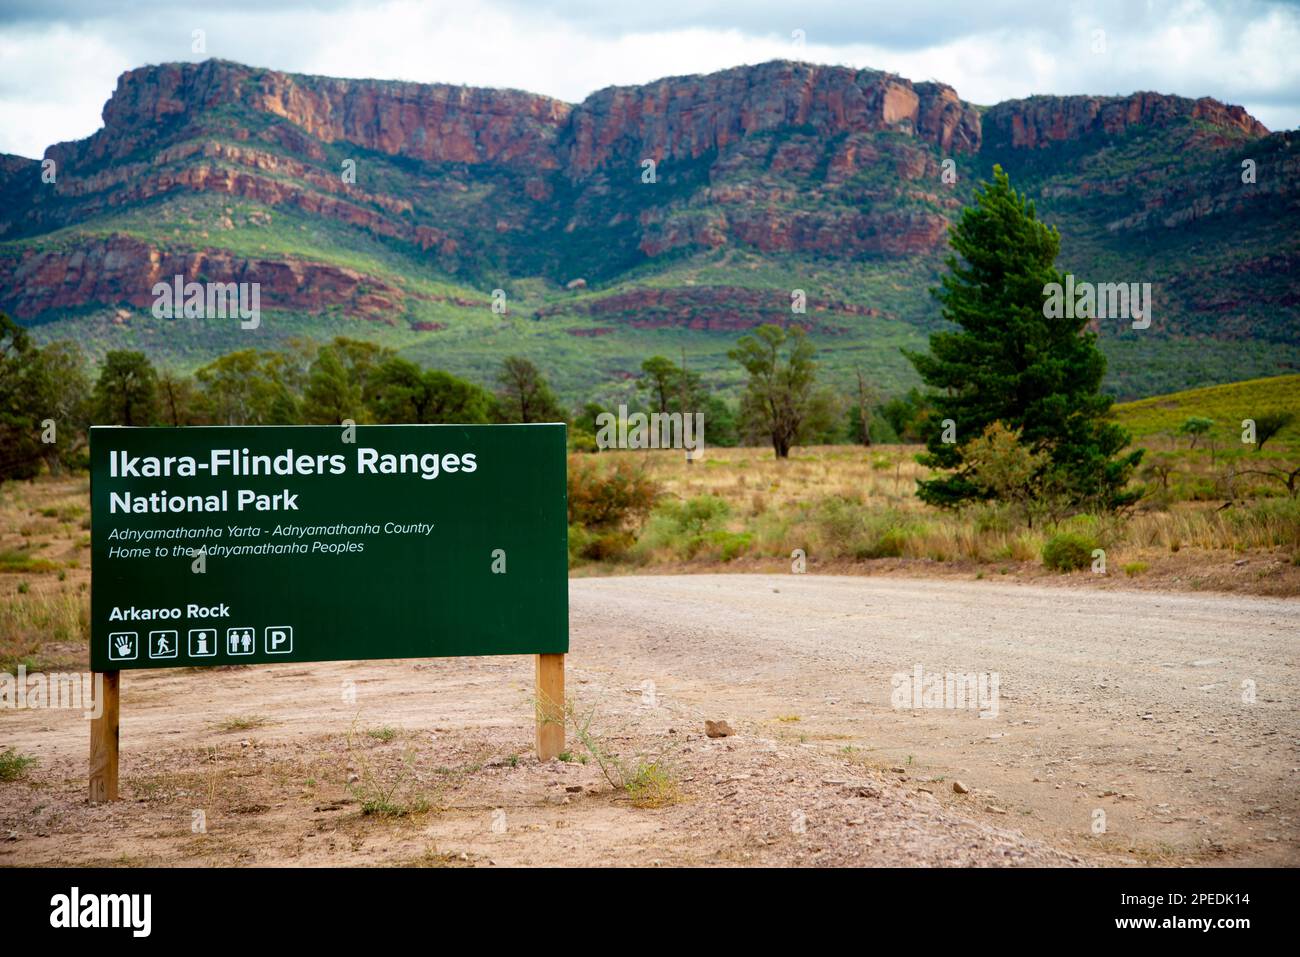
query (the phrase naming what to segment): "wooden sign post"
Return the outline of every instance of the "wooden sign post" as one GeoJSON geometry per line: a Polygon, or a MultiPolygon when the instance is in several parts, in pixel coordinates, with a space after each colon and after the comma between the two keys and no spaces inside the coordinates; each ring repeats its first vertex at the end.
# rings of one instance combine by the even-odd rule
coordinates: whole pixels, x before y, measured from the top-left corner
{"type": "Polygon", "coordinates": [[[564,749],[565,733],[565,654],[537,654],[536,659],[536,691],[537,703],[536,726],[536,749],[539,760],[549,761],[559,756],[564,749]]]}
{"type": "Polygon", "coordinates": [[[95,672],[91,679],[99,686],[100,702],[100,716],[91,720],[89,799],[92,804],[118,800],[119,705],[120,671],[95,672]]]}

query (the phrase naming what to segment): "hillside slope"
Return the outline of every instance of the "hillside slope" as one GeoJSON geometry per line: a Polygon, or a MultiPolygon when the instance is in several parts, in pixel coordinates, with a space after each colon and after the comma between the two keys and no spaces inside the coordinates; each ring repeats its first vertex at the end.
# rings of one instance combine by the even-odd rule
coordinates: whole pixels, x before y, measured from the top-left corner
{"type": "Polygon", "coordinates": [[[1267,443],[1267,447],[1275,451],[1300,445],[1300,375],[1287,375],[1199,388],[1118,404],[1114,408],[1115,416],[1132,434],[1137,441],[1156,435],[1173,435],[1189,417],[1210,418],[1215,424],[1213,431],[1235,437],[1241,430],[1240,423],[1246,419],[1256,419],[1268,413],[1290,412],[1298,418],[1267,443]]]}
{"type": "Polygon", "coordinates": [[[1116,320],[1098,323],[1116,394],[1130,396],[1299,368],[1300,163],[1292,133],[1271,134],[1239,107],[1150,93],[1121,97],[1039,97],[982,108],[963,102],[952,88],[868,70],[779,62],[599,91],[577,105],[518,91],[302,76],[208,60],[143,68],[122,75],[96,135],[47,149],[57,176],[45,183],[39,161],[0,157],[0,306],[48,338],[73,336],[91,349],[142,347],[167,362],[191,368],[223,350],[343,333],[380,340],[419,360],[485,380],[503,354],[535,357],[569,399],[616,395],[649,353],[681,354],[725,389],[737,381],[724,353],[741,331],[767,321],[796,321],[810,329],[832,377],[845,383],[859,366],[886,392],[916,381],[898,346],[918,347],[940,320],[929,291],[943,268],[946,228],[997,161],[1063,235],[1061,266],[1095,282],[1153,282],[1153,327],[1139,332],[1116,320]],[[150,315],[153,283],[174,276],[261,283],[264,321],[254,332],[220,320],[159,320],[150,315]],[[806,294],[807,312],[791,314],[793,291],[806,294]],[[493,290],[505,294],[506,315],[491,310],[493,290]],[[1246,160],[1255,163],[1255,183],[1241,182],[1246,160]]]}

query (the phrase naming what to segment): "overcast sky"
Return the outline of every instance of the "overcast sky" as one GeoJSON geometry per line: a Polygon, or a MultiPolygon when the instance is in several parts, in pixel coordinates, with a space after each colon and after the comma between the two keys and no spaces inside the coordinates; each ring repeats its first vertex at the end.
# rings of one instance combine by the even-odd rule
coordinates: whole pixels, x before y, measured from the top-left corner
{"type": "Polygon", "coordinates": [[[1048,0],[845,0],[839,4],[814,0],[455,0],[379,0],[226,0],[218,4],[112,0],[0,0],[0,151],[38,158],[51,143],[88,136],[101,125],[101,110],[122,71],[146,64],[217,57],[286,71],[519,88],[577,102],[595,89],[784,58],[889,70],[914,80],[937,79],[951,84],[964,99],[983,104],[1034,94],[1123,94],[1144,89],[1242,104],[1272,130],[1300,127],[1300,0],[1098,0],[1089,3],[1048,0]],[[194,30],[204,30],[206,52],[192,52],[194,30]]]}

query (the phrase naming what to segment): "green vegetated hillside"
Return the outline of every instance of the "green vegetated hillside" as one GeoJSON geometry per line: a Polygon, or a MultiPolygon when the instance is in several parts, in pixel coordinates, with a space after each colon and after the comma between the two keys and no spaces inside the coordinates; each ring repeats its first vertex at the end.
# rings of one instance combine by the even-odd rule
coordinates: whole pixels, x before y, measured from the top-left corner
{"type": "Polygon", "coordinates": [[[0,306],[48,339],[76,338],[93,357],[111,348],[141,348],[166,364],[189,370],[228,350],[343,334],[381,341],[411,358],[487,383],[505,354],[533,358],[568,401],[619,399],[648,355],[669,354],[729,392],[740,379],[726,352],[745,331],[762,322],[795,322],[808,327],[829,380],[847,388],[859,368],[883,394],[918,384],[899,347],[919,348],[941,321],[930,291],[945,268],[945,230],[996,161],[1062,233],[1061,268],[1093,282],[1152,282],[1156,293],[1152,328],[1138,331],[1119,319],[1096,323],[1110,366],[1106,388],[1124,398],[1299,369],[1300,166],[1291,134],[1270,134],[1237,108],[1146,93],[1124,98],[1040,97],[977,110],[938,83],[916,84],[874,71],[777,63],[598,92],[576,106],[525,93],[298,76],[212,61],[141,69],[124,75],[105,111],[105,128],[90,139],[51,147],[59,179],[43,184],[38,162],[6,157],[0,165],[0,306]],[[242,331],[233,320],[157,320],[149,313],[151,283],[179,271],[192,280],[261,282],[262,326],[242,331]],[[505,294],[506,314],[491,310],[494,289],[505,294]],[[806,312],[790,310],[795,289],[806,295],[806,312]],[[1256,182],[1241,182],[1245,160],[1255,163],[1256,182]],[[645,159],[656,161],[654,182],[645,181],[645,159]],[[339,175],[354,162],[355,183],[339,175]]]}
{"type": "Polygon", "coordinates": [[[1243,420],[1257,419],[1270,413],[1291,412],[1296,418],[1266,444],[1264,449],[1279,452],[1300,447],[1300,375],[1287,375],[1199,388],[1118,404],[1114,408],[1115,416],[1132,434],[1137,445],[1149,437],[1161,435],[1173,436],[1189,418],[1198,417],[1213,420],[1212,434],[1220,433],[1227,438],[1239,438],[1243,420]]]}

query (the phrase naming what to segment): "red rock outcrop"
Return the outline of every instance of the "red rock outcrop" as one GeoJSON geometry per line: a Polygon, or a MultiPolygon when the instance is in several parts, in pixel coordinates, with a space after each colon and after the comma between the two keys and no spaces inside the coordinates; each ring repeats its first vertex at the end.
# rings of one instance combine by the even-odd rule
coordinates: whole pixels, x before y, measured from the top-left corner
{"type": "Polygon", "coordinates": [[[821,139],[847,133],[892,129],[912,133],[945,151],[972,152],[980,148],[979,112],[960,101],[952,88],[932,83],[914,85],[904,79],[874,71],[777,61],[755,66],[732,69],[708,75],[670,78],[635,87],[614,87],[594,93],[573,110],[566,136],[566,172],[575,180],[616,160],[665,160],[699,157],[707,152],[722,149],[754,133],[792,127],[810,127],[821,139]]]}
{"type": "Polygon", "coordinates": [[[66,166],[127,157],[145,144],[156,143],[160,130],[181,127],[221,104],[233,103],[282,119],[326,144],[342,140],[384,153],[407,156],[431,162],[491,163],[551,170],[559,165],[553,145],[572,108],[561,100],[517,91],[389,81],[353,80],[291,74],[247,67],[226,61],[210,60],[195,64],[167,64],[124,72],[103,112],[104,128],[87,140],[55,146],[48,152],[66,166]]]}
{"type": "Polygon", "coordinates": [[[55,145],[46,152],[63,166],[126,158],[170,130],[181,135],[216,107],[231,103],[286,121],[274,135],[295,152],[311,154],[311,140],[355,143],[367,149],[434,162],[515,166],[540,171],[561,169],[576,180],[616,158],[692,159],[760,132],[805,126],[820,138],[890,130],[906,132],[946,153],[976,153],[985,135],[999,135],[1015,148],[1030,148],[1102,131],[1113,135],[1134,124],[1157,125],[1185,116],[1252,136],[1267,135],[1267,129],[1239,106],[1146,92],[1123,97],[1039,96],[1000,103],[982,116],[949,86],[932,82],[916,83],[879,71],[781,61],[598,91],[577,105],[522,91],[298,75],[213,60],[139,68],[123,74],[103,112],[104,128],[86,140],[55,145]]]}
{"type": "Polygon", "coordinates": [[[1239,106],[1227,105],[1211,98],[1193,99],[1147,92],[1142,92],[1123,97],[1071,96],[1040,96],[1000,103],[988,110],[984,117],[984,135],[991,145],[1004,145],[1013,148],[1037,148],[1098,133],[1117,135],[1131,126],[1161,126],[1182,118],[1203,120],[1219,128],[1253,137],[1268,135],[1268,130],[1239,106]]]}
{"type": "MultiPolygon", "coordinates": [[[[790,291],[727,286],[698,286],[681,288],[638,287],[611,295],[550,307],[537,311],[534,318],[545,319],[550,316],[579,314],[604,319],[624,321],[637,328],[681,327],[702,330],[743,330],[767,323],[793,322],[803,326],[813,325],[813,319],[829,316],[876,317],[882,315],[877,309],[839,300],[821,301],[814,295],[807,300],[808,314],[791,315],[790,291]]],[[[611,326],[588,329],[569,329],[570,334],[581,336],[606,335],[611,326]]],[[[842,327],[830,326],[820,320],[816,326],[822,333],[842,331],[842,327]]]]}
{"type": "Polygon", "coordinates": [[[21,256],[0,256],[0,297],[19,319],[37,315],[49,309],[78,307],[87,303],[124,304],[149,309],[154,302],[153,285],[182,274],[186,281],[259,282],[262,311],[285,310],[315,312],[335,306],[343,307],[363,318],[393,323],[404,310],[404,291],[353,269],[295,259],[261,259],[237,257],[224,250],[168,251],[132,237],[113,235],[89,242],[74,249],[25,250],[21,256]]]}

